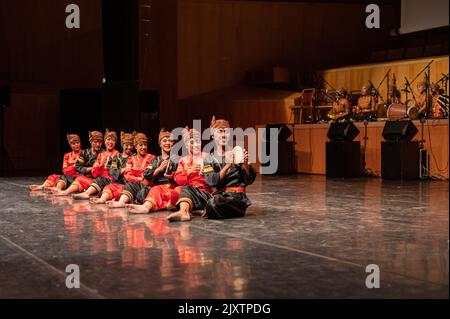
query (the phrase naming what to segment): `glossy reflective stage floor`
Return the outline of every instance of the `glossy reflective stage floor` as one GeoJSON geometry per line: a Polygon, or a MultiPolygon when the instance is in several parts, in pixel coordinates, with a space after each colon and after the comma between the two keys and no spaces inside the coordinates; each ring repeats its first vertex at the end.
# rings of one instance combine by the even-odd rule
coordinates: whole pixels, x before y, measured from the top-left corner
{"type": "Polygon", "coordinates": [[[248,189],[253,203],[246,218],[225,221],[207,220],[197,217],[192,222],[169,224],[165,219],[166,213],[132,216],[122,209],[108,209],[102,205],[94,206],[85,201],[74,201],[70,198],[57,198],[39,193],[30,194],[25,185],[40,180],[35,178],[0,179],[0,297],[7,298],[212,298],[383,298],[448,297],[448,249],[449,221],[448,182],[383,182],[378,179],[328,180],[322,176],[263,177],[248,189]],[[81,289],[68,289],[65,284],[67,264],[79,264],[81,275],[81,289]],[[366,289],[366,267],[374,263],[380,268],[380,289],[366,289]]]}

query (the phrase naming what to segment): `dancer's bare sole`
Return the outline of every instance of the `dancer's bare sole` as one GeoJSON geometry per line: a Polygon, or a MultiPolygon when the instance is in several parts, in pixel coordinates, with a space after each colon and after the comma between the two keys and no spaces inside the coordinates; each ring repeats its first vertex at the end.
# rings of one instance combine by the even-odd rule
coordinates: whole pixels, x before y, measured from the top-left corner
{"type": "Polygon", "coordinates": [[[40,185],[30,185],[29,187],[31,191],[34,191],[43,190],[44,187],[40,185]]]}
{"type": "Polygon", "coordinates": [[[111,208],[124,208],[126,204],[127,203],[125,203],[118,201],[108,200],[110,201],[106,201],[106,205],[111,208]]]}
{"type": "Polygon", "coordinates": [[[88,195],[84,193],[80,193],[78,194],[74,194],[71,196],[75,199],[87,200],[89,199],[89,195],[88,195]]]}
{"type": "Polygon", "coordinates": [[[191,218],[190,214],[185,212],[177,211],[177,212],[170,214],[167,218],[167,219],[169,222],[183,221],[190,221],[191,219],[191,218]]]}
{"type": "Polygon", "coordinates": [[[129,209],[129,213],[136,214],[146,214],[150,212],[148,208],[146,206],[142,205],[131,204],[127,204],[126,207],[127,208],[129,209]]]}
{"type": "Polygon", "coordinates": [[[95,204],[105,204],[106,202],[106,200],[101,198],[97,198],[93,197],[95,198],[90,198],[90,203],[95,204]]]}

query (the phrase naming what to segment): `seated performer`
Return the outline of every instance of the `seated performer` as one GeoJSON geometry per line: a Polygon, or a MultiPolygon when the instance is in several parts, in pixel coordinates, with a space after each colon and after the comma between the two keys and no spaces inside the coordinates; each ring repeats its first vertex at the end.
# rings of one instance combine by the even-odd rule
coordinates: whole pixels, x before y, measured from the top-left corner
{"type": "Polygon", "coordinates": [[[371,91],[367,85],[364,85],[361,89],[361,95],[358,99],[358,102],[356,108],[356,113],[359,114],[366,114],[376,112],[376,99],[375,97],[371,95],[371,91]]]}
{"type": "Polygon", "coordinates": [[[91,183],[93,182],[92,177],[92,172],[93,166],[97,160],[98,154],[102,151],[101,148],[103,141],[103,134],[97,131],[89,132],[89,140],[91,145],[90,149],[82,151],[76,161],[75,165],[76,171],[79,176],[75,178],[75,179],[68,188],[63,191],[58,189],[54,191],[54,195],[59,196],[65,196],[77,191],[80,192],[88,188],[91,183]]]}
{"type": "Polygon", "coordinates": [[[62,180],[60,180],[62,176],[66,174],[65,180],[71,180],[69,184],[73,181],[78,174],[76,173],[75,164],[76,161],[81,152],[81,145],[79,136],[75,134],[67,134],[67,139],[72,151],[65,154],[63,160],[63,164],[62,171],[63,175],[56,174],[51,175],[47,178],[43,184],[39,185],[31,185],[30,188],[32,191],[49,189],[55,187],[60,190],[66,187],[67,183],[62,180]]]}
{"type": "MultiPolygon", "coordinates": [[[[441,105],[443,100],[442,97],[442,92],[440,88],[439,84],[436,83],[431,85],[432,103],[432,113],[434,118],[440,118],[444,117],[444,113],[443,108],[441,105]]],[[[444,107],[445,109],[445,105],[443,105],[444,107]]]]}
{"type": "Polygon", "coordinates": [[[150,213],[151,211],[164,210],[169,210],[175,207],[175,205],[178,200],[181,187],[177,186],[173,179],[173,174],[177,169],[177,163],[176,163],[170,159],[171,154],[170,153],[174,143],[170,131],[162,130],[160,132],[158,140],[161,148],[161,155],[153,159],[149,167],[144,173],[145,178],[152,181],[152,186],[142,205],[132,204],[127,204],[126,207],[130,209],[130,213],[150,213]]]}
{"type": "Polygon", "coordinates": [[[350,103],[348,99],[348,94],[345,89],[342,88],[337,91],[337,101],[333,102],[332,109],[330,112],[332,118],[336,120],[338,120],[350,114],[351,114],[352,110],[350,103]]]}
{"type": "MultiPolygon", "coordinates": [[[[229,131],[230,127],[228,121],[221,119],[217,120],[213,117],[211,123],[212,133],[216,147],[214,152],[204,159],[204,166],[202,170],[206,185],[217,190],[214,197],[208,189],[204,190],[191,186],[186,186],[182,188],[178,203],[180,210],[168,216],[168,221],[191,221],[190,212],[192,210],[204,209],[202,216],[206,218],[217,219],[233,218],[245,216],[246,208],[252,204],[246,195],[246,186],[252,184],[256,176],[256,172],[252,167],[248,165],[248,153],[245,151],[243,163],[237,164],[232,163],[232,153],[228,154],[225,152],[229,137],[229,131]]],[[[175,178],[177,182],[177,175],[175,178]]]]}
{"type": "MultiPolygon", "coordinates": [[[[145,134],[141,133],[137,133],[134,137],[134,144],[137,154],[130,157],[126,166],[122,173],[127,182],[121,195],[118,201],[110,200],[105,203],[112,208],[119,208],[124,207],[128,203],[134,203],[139,194],[145,193],[145,191],[149,189],[150,182],[144,176],[144,170],[148,167],[155,156],[151,154],[147,153],[148,140],[145,134]]],[[[146,194],[144,194],[142,200],[145,198],[146,194]]]]}
{"type": "Polygon", "coordinates": [[[89,199],[90,196],[101,192],[104,187],[112,182],[113,178],[110,174],[110,169],[112,165],[114,158],[118,156],[119,152],[115,148],[117,140],[117,136],[116,132],[107,130],[104,136],[104,141],[106,149],[99,154],[95,163],[92,169],[92,176],[94,179],[91,183],[89,187],[83,192],[79,194],[74,194],[72,198],[79,199],[89,199]]]}
{"type": "Polygon", "coordinates": [[[122,170],[125,169],[127,163],[134,150],[133,140],[133,136],[134,135],[122,132],[120,134],[121,144],[123,152],[115,156],[112,162],[111,167],[109,171],[110,176],[113,178],[113,182],[105,186],[102,190],[100,198],[95,197],[90,199],[90,202],[94,204],[103,204],[109,200],[119,200],[120,196],[124,189],[125,183],[125,179],[122,173],[122,170]]]}
{"type": "Polygon", "coordinates": [[[426,117],[429,112],[428,107],[431,106],[432,101],[431,100],[427,93],[427,86],[425,81],[420,81],[422,82],[417,83],[417,90],[419,94],[419,96],[414,96],[415,106],[418,111],[419,117],[424,117],[425,115],[426,117]]]}
{"type": "Polygon", "coordinates": [[[211,198],[214,191],[213,188],[206,184],[205,177],[202,173],[203,161],[208,155],[208,154],[201,151],[201,134],[197,130],[193,129],[186,129],[183,135],[183,140],[188,150],[188,155],[180,159],[177,170],[174,174],[174,180],[178,185],[182,186],[179,199],[175,206],[180,210],[168,216],[168,221],[186,221],[191,220],[190,212],[193,210],[203,210],[205,206],[206,201],[211,198]]]}

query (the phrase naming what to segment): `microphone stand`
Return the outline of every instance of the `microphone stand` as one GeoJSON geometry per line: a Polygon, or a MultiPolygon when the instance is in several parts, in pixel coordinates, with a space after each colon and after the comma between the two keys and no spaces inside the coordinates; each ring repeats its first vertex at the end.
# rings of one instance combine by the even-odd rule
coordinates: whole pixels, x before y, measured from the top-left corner
{"type": "Polygon", "coordinates": [[[408,92],[412,92],[411,93],[413,97],[413,100],[416,101],[415,95],[411,87],[411,85],[406,76],[405,77],[405,82],[406,80],[405,89],[406,94],[405,109],[405,113],[404,118],[408,118],[407,110],[407,104],[408,92]]]}

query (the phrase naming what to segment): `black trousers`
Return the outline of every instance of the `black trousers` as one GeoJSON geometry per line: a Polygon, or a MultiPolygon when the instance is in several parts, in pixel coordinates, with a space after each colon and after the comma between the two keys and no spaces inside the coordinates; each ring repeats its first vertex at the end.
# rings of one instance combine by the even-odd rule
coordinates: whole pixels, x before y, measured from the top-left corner
{"type": "Polygon", "coordinates": [[[248,198],[245,193],[239,192],[225,192],[227,191],[217,194],[212,198],[208,200],[205,208],[206,212],[205,218],[215,219],[219,219],[236,218],[245,216],[246,210],[251,204],[251,202],[248,198]]]}
{"type": "Polygon", "coordinates": [[[235,192],[224,192],[217,194],[214,196],[207,192],[191,186],[184,186],[180,193],[180,197],[177,203],[177,207],[179,210],[179,202],[188,202],[192,210],[205,210],[206,213],[204,217],[212,219],[222,219],[242,217],[245,216],[246,209],[251,205],[251,201],[248,198],[245,193],[235,192]]]}
{"type": "Polygon", "coordinates": [[[93,184],[90,185],[95,188],[99,194],[103,189],[104,187],[112,182],[111,180],[105,177],[99,177],[95,179],[93,184]]]}
{"type": "Polygon", "coordinates": [[[63,181],[65,184],[65,188],[67,188],[73,183],[76,178],[76,176],[73,176],[64,174],[62,175],[61,175],[58,181],[63,181]]]}
{"type": "Polygon", "coordinates": [[[208,192],[204,191],[192,186],[185,186],[181,189],[179,199],[176,205],[179,210],[179,202],[188,202],[190,206],[191,210],[201,210],[205,209],[207,201],[213,196],[208,192]]]}
{"type": "Polygon", "coordinates": [[[126,182],[122,195],[126,195],[129,199],[129,202],[132,203],[142,204],[144,201],[151,187],[138,182],[128,182],[127,184],[126,182]]]}

